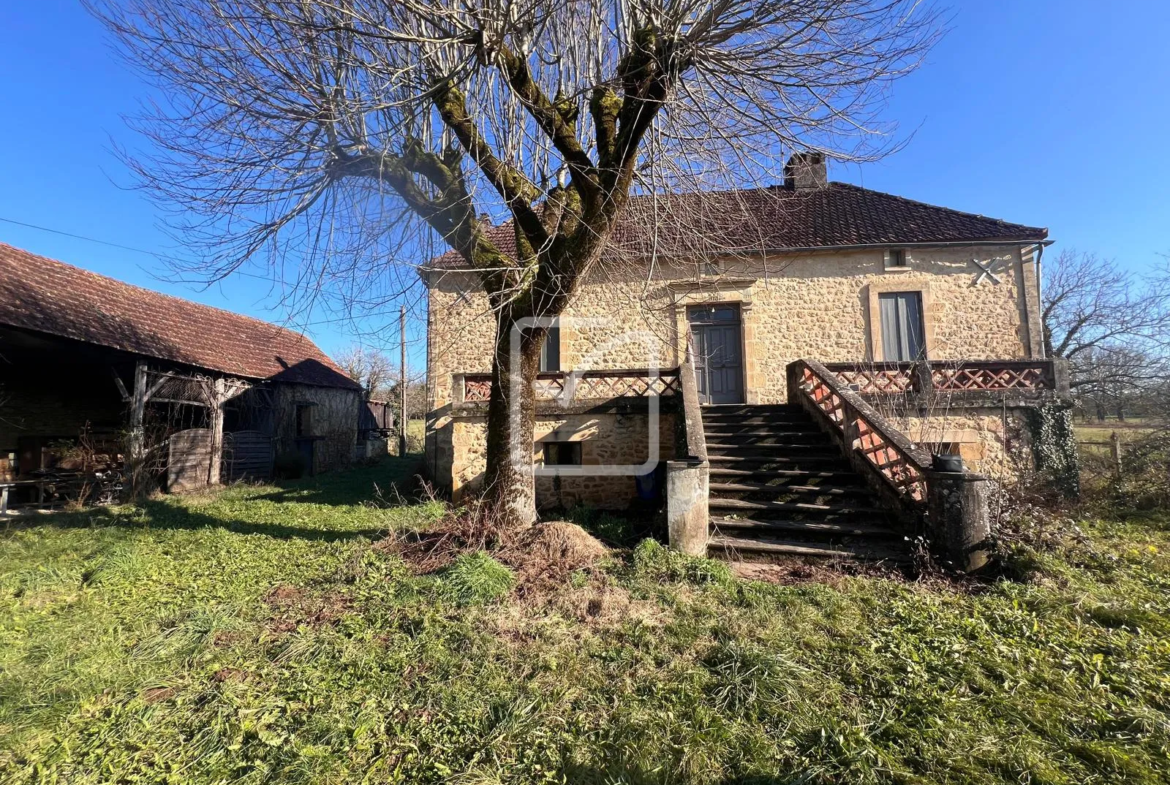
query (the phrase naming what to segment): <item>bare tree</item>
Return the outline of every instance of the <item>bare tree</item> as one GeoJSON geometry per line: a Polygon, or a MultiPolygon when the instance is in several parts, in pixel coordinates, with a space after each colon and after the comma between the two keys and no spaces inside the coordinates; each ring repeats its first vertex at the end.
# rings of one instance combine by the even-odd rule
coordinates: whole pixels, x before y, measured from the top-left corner
{"type": "Polygon", "coordinates": [[[1137,341],[1163,348],[1170,344],[1170,268],[1161,268],[1143,279],[1121,268],[1113,260],[1104,260],[1093,254],[1064,249],[1056,259],[1044,282],[1044,338],[1048,355],[1072,360],[1089,351],[1101,351],[1117,345],[1137,341]]]}
{"type": "Polygon", "coordinates": [[[388,396],[398,374],[398,369],[384,352],[374,348],[357,345],[353,345],[341,353],[337,358],[337,363],[349,378],[361,385],[371,397],[382,400],[388,396]]]}
{"type": "Polygon", "coordinates": [[[592,270],[632,195],[752,185],[776,172],[770,164],[789,150],[818,150],[838,159],[867,160],[891,150],[887,128],[875,120],[889,82],[915,68],[938,32],[937,15],[913,0],[219,0],[87,0],[133,62],[154,79],[167,103],[149,108],[135,123],[155,149],[148,157],[129,157],[146,187],[177,210],[176,222],[188,243],[208,243],[195,273],[221,277],[261,254],[275,266],[296,262],[293,290],[313,299],[330,283],[346,290],[349,304],[378,307],[414,282],[404,263],[429,258],[434,237],[453,248],[479,277],[498,324],[488,425],[485,495],[498,514],[516,526],[535,520],[531,451],[535,411],[532,387],[546,327],[521,330],[516,353],[510,345],[516,325],[559,315],[592,270]],[[492,225],[510,222],[506,244],[492,225]],[[389,282],[374,292],[365,284],[372,279],[389,282]]]}
{"type": "Polygon", "coordinates": [[[1056,259],[1044,283],[1043,333],[1048,355],[1069,360],[1072,388],[1084,408],[1102,420],[1110,410],[1123,420],[1127,409],[1144,396],[1147,388],[1170,378],[1170,268],[1159,268],[1143,278],[1093,254],[1065,249],[1056,259]]]}

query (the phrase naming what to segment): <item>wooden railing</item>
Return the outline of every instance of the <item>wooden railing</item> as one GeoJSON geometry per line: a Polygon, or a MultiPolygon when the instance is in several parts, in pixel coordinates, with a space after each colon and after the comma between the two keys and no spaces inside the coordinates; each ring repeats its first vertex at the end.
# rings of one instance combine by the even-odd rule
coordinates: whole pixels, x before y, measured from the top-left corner
{"type": "MultiPolygon", "coordinates": [[[[677,396],[680,392],[680,380],[678,368],[655,371],[645,369],[603,370],[539,373],[534,383],[536,401],[609,400],[619,398],[641,398],[677,396]]],[[[487,402],[490,398],[492,382],[490,374],[469,374],[456,374],[456,383],[462,387],[455,392],[461,394],[460,402],[487,402]]]]}
{"type": "Polygon", "coordinates": [[[854,466],[880,482],[895,498],[916,508],[921,508],[926,502],[930,456],[893,427],[834,371],[814,360],[800,360],[788,365],[788,387],[790,401],[802,406],[820,420],[841,445],[854,466]]]}
{"type": "Polygon", "coordinates": [[[1053,360],[1009,360],[975,361],[965,360],[912,363],[828,363],[823,366],[846,385],[864,395],[912,393],[920,393],[927,390],[943,392],[972,391],[986,392],[1005,391],[1028,392],[1061,391],[1059,365],[1053,360]]]}

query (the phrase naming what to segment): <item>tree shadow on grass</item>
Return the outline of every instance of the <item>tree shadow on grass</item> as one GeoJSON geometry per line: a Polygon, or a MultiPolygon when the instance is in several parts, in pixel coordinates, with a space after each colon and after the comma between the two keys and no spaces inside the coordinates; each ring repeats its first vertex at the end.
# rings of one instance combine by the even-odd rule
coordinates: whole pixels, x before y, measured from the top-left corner
{"type": "Polygon", "coordinates": [[[249,498],[280,503],[297,503],[336,506],[351,506],[374,501],[392,504],[400,499],[407,503],[412,502],[418,482],[416,478],[421,469],[421,456],[408,456],[404,458],[389,456],[375,464],[350,468],[303,479],[278,481],[278,490],[254,495],[249,498]]]}
{"type": "Polygon", "coordinates": [[[44,515],[23,517],[12,522],[11,531],[47,526],[64,529],[86,529],[117,528],[142,531],[157,530],[187,530],[192,531],[217,528],[243,535],[260,535],[283,540],[299,539],[323,542],[349,541],[360,538],[377,539],[385,535],[388,528],[333,529],[275,523],[256,522],[218,517],[199,510],[161,500],[151,500],[140,503],[132,513],[120,513],[110,508],[96,508],[72,512],[57,512],[44,515]]]}

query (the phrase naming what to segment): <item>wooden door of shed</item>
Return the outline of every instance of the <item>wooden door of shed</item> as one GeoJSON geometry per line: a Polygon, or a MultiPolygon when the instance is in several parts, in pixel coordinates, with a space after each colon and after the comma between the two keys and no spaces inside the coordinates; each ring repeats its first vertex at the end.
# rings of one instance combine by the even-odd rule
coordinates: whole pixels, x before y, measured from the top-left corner
{"type": "Polygon", "coordinates": [[[271,479],[273,473],[274,453],[273,439],[260,431],[249,430],[228,433],[224,434],[223,481],[234,482],[242,480],[262,480],[271,479]]]}
{"type": "Polygon", "coordinates": [[[169,491],[181,491],[205,487],[210,484],[211,456],[211,431],[207,429],[191,429],[174,433],[169,440],[167,487],[169,491]]]}

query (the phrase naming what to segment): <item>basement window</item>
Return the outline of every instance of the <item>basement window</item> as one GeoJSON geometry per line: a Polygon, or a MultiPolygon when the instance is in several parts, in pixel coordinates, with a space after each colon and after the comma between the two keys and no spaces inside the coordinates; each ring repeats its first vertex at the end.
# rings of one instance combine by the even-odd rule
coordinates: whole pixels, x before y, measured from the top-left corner
{"type": "Polygon", "coordinates": [[[899,270],[908,268],[908,261],[905,249],[891,249],[885,252],[884,259],[884,267],[888,270],[899,270]]]}
{"type": "Polygon", "coordinates": [[[580,466],[582,462],[581,442],[543,442],[543,461],[546,466],[580,466]]]}

